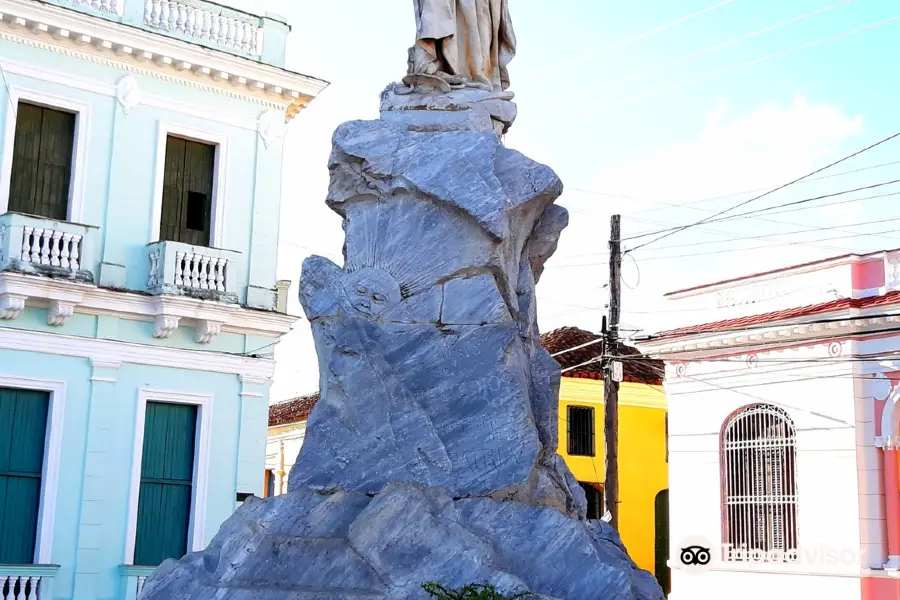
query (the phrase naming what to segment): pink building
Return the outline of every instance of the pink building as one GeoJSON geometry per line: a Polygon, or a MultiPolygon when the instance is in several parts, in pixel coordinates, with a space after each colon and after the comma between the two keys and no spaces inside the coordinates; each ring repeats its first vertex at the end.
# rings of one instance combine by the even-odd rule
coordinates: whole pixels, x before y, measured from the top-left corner
{"type": "Polygon", "coordinates": [[[666,332],[642,345],[641,350],[666,360],[666,390],[669,402],[670,554],[673,600],[820,598],[875,600],[900,600],[900,490],[897,455],[900,438],[900,250],[860,255],[847,255],[669,293],[674,308],[705,316],[704,323],[666,332]],[[708,564],[705,555],[697,547],[710,549],[708,564]]]}

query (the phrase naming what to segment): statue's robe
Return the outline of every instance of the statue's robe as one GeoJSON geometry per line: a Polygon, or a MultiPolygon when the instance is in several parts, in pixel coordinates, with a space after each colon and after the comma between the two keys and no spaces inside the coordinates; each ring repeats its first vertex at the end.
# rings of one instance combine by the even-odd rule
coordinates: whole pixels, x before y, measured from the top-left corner
{"type": "Polygon", "coordinates": [[[489,87],[493,90],[506,90],[509,85],[507,67],[515,54],[516,41],[508,8],[508,0],[414,0],[417,25],[417,45],[440,65],[440,70],[489,87]]]}

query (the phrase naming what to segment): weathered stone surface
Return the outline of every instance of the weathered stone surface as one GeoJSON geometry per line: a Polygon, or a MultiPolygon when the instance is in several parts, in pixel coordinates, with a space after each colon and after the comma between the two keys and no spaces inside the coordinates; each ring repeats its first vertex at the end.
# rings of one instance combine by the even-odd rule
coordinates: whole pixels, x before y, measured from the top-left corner
{"type": "Polygon", "coordinates": [[[500,323],[512,321],[509,311],[500,293],[493,275],[483,274],[467,278],[454,279],[447,282],[444,286],[444,294],[441,315],[441,323],[451,325],[467,324],[474,325],[485,325],[491,323],[500,323]]]}
{"type": "Polygon", "coordinates": [[[426,600],[421,584],[436,580],[452,588],[475,582],[492,583],[504,594],[532,592],[539,598],[554,600],[607,599],[661,600],[662,596],[650,575],[635,568],[624,552],[616,534],[606,523],[570,519],[553,508],[476,498],[455,500],[445,489],[393,484],[371,499],[364,495],[339,492],[324,494],[303,490],[264,500],[251,499],[227,522],[206,551],[164,564],[145,585],[143,598],[209,600],[244,598],[364,600],[426,600]]]}
{"type": "Polygon", "coordinates": [[[443,93],[434,93],[408,92],[401,95],[394,84],[384,90],[381,97],[381,119],[386,122],[397,125],[410,131],[427,132],[468,131],[492,132],[496,135],[501,135],[507,132],[517,117],[517,106],[512,100],[514,96],[513,92],[501,91],[490,92],[471,88],[454,90],[443,93]]]}
{"type": "MultiPolygon", "coordinates": [[[[543,600],[661,600],[663,594],[650,575],[636,568],[608,524],[586,521],[586,495],[557,453],[559,367],[539,343],[534,287],[568,220],[566,211],[553,205],[563,186],[552,170],[504,147],[493,131],[438,126],[430,133],[411,125],[420,108],[414,95],[387,108],[398,120],[344,123],[334,135],[328,203],[345,221],[344,266],[313,256],[304,262],[299,295],[311,325],[319,361],[321,397],[310,415],[306,439],[291,473],[287,496],[246,502],[203,551],[163,565],[147,582],[142,600],[425,600],[421,585],[432,580],[451,587],[490,582],[507,595],[526,591],[543,600]]],[[[452,113],[452,93],[446,100],[446,114],[452,113]]]]}

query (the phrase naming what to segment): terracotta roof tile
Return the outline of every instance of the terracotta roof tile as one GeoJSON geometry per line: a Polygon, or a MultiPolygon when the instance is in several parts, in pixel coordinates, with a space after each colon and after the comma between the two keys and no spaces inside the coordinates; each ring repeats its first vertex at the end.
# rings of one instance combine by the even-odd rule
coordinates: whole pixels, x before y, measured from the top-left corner
{"type": "MultiPolygon", "coordinates": [[[[573,327],[565,327],[541,335],[541,345],[549,352],[553,354],[600,339],[599,335],[573,327]]],[[[625,361],[623,365],[625,381],[653,384],[661,384],[664,374],[664,362],[657,360],[642,360],[640,361],[625,361]]],[[[554,357],[563,369],[582,364],[602,356],[602,344],[597,343],[592,345],[559,355],[554,357]]],[[[598,361],[562,374],[566,377],[581,378],[602,379],[603,372],[602,363],[598,361]]],[[[622,356],[641,355],[637,348],[619,343],[618,354],[622,356]]]]}
{"type": "Polygon", "coordinates": [[[270,427],[292,423],[307,421],[313,408],[319,399],[319,392],[315,393],[270,405],[269,410],[269,419],[268,426],[270,427]]]}
{"type": "Polygon", "coordinates": [[[883,295],[857,299],[845,298],[819,304],[792,308],[761,314],[683,327],[676,329],[662,332],[656,335],[655,339],[702,333],[708,333],[731,329],[736,329],[813,315],[848,309],[857,309],[888,305],[900,302],[900,291],[893,291],[883,295]]]}

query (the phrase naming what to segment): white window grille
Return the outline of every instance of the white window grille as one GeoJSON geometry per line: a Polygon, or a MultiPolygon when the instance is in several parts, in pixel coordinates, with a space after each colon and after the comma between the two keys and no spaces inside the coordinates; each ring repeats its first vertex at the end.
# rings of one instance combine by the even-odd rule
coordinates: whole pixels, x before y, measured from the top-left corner
{"type": "Polygon", "coordinates": [[[730,550],[723,559],[733,561],[793,562],[797,560],[796,430],[792,421],[786,412],[776,407],[764,404],[756,404],[744,408],[731,416],[722,433],[723,490],[724,514],[723,541],[730,550]]]}

